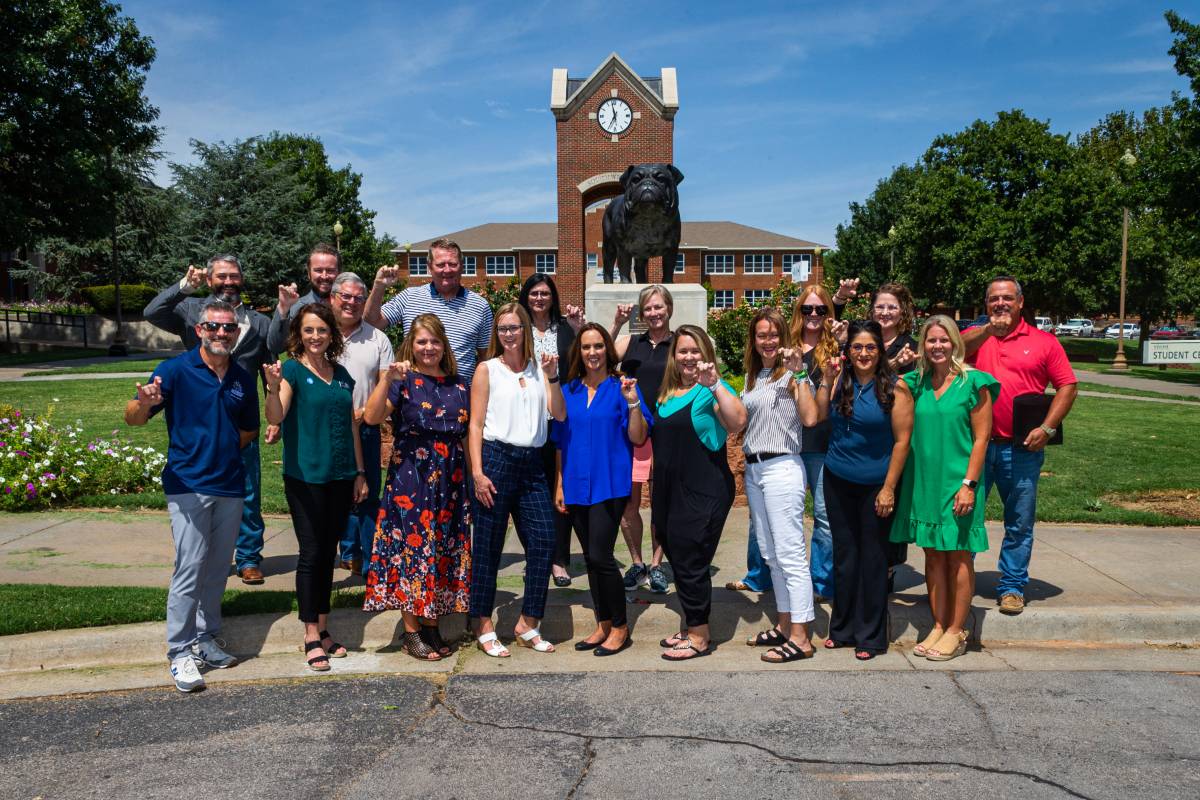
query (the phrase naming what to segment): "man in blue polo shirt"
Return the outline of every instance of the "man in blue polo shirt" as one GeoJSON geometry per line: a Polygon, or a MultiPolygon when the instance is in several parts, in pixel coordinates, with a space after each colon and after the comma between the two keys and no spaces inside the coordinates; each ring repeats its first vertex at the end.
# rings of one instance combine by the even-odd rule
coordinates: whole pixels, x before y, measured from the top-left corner
{"type": "Polygon", "coordinates": [[[240,450],[256,438],[260,421],[256,380],[230,357],[241,331],[233,307],[222,301],[208,302],[194,328],[200,344],[192,350],[161,363],[146,385],[138,384],[135,398],[127,403],[124,417],[128,425],[145,425],[157,412],[165,410],[169,441],[167,461],[162,476],[175,546],[175,566],[167,600],[167,643],[172,677],[178,690],[190,692],[205,688],[197,663],[216,668],[232,667],[238,661],[214,641],[221,625],[221,599],[242,514],[245,475],[240,450]]]}

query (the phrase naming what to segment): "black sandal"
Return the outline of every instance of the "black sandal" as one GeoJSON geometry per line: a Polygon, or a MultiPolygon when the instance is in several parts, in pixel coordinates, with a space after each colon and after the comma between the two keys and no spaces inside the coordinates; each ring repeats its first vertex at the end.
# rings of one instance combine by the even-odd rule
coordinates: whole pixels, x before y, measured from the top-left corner
{"type": "Polygon", "coordinates": [[[793,640],[787,639],[784,644],[772,648],[759,657],[764,663],[779,664],[808,659],[815,657],[815,649],[803,650],[793,640]],[[767,658],[773,654],[778,658],[767,658]]]}
{"type": "Polygon", "coordinates": [[[331,645],[325,649],[330,658],[343,658],[347,657],[347,649],[341,644],[333,640],[331,635],[326,629],[318,633],[322,642],[327,639],[331,641],[331,645]]]}
{"type": "Polygon", "coordinates": [[[788,640],[776,626],[769,630],[758,633],[755,637],[747,639],[747,645],[754,647],[775,647],[780,646],[788,640]]]}
{"type": "Polygon", "coordinates": [[[450,655],[451,651],[450,647],[440,635],[438,624],[428,625],[421,623],[419,634],[422,641],[443,657],[450,655]]]}
{"type": "Polygon", "coordinates": [[[401,640],[404,650],[411,656],[419,660],[426,661],[434,661],[441,660],[442,656],[438,652],[425,642],[419,632],[413,632],[405,631],[402,635],[401,640]]]}
{"type": "MultiPolygon", "coordinates": [[[[307,662],[309,669],[316,672],[321,672],[330,671],[331,667],[328,655],[323,653],[322,655],[308,657],[307,662]]],[[[305,653],[318,649],[324,649],[320,640],[305,642],[304,649],[305,653]]]]}

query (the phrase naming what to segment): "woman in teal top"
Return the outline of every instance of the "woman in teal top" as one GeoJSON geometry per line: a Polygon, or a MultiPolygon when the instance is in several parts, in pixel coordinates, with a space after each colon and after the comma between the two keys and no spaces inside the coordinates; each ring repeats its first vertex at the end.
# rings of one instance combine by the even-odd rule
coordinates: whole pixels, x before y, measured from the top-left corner
{"type": "Polygon", "coordinates": [[[329,671],[329,658],[345,657],[346,649],[331,638],[327,626],[335,555],[340,534],[345,528],[352,504],[364,500],[368,492],[358,427],[352,400],[353,379],[337,361],[344,344],[331,309],[321,303],[307,305],[290,323],[287,363],[264,365],[267,387],[265,415],[270,424],[281,425],[284,445],[284,489],[299,546],[296,574],[296,589],[300,619],[305,625],[304,645],[310,670],[329,671]]]}
{"type": "Polygon", "coordinates": [[[949,660],[964,653],[968,634],[964,627],[974,592],[973,554],[988,549],[987,535],[984,524],[984,503],[976,497],[992,426],[992,406],[1001,386],[991,375],[964,365],[964,344],[956,325],[948,317],[937,315],[926,321],[918,337],[918,369],[903,376],[914,397],[915,420],[911,441],[911,454],[902,482],[890,539],[894,542],[914,543],[925,549],[928,595],[934,624],[931,633],[914,648],[914,654],[935,661],[949,660]]]}
{"type": "Polygon", "coordinates": [[[695,326],[682,325],[675,332],[660,389],[652,439],[655,470],[651,508],[652,524],[671,564],[684,617],[681,632],[661,641],[664,660],[684,660],[711,653],[708,621],[711,605],[711,579],[709,571],[734,494],[734,483],[725,452],[726,434],[739,432],[746,423],[746,409],[729,386],[719,380],[712,343],[704,331],[695,326]]]}

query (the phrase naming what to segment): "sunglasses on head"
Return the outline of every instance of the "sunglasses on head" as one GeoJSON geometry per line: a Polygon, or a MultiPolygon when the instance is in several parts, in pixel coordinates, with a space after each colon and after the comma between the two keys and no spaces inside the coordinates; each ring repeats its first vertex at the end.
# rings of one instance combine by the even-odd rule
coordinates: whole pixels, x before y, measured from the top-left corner
{"type": "Polygon", "coordinates": [[[828,307],[825,305],[811,305],[805,304],[800,306],[800,311],[803,316],[815,315],[821,317],[828,315],[828,307]]]}
{"type": "Polygon", "coordinates": [[[235,322],[223,323],[207,321],[199,323],[207,332],[214,332],[221,330],[227,333],[232,333],[238,330],[239,324],[235,322]]]}

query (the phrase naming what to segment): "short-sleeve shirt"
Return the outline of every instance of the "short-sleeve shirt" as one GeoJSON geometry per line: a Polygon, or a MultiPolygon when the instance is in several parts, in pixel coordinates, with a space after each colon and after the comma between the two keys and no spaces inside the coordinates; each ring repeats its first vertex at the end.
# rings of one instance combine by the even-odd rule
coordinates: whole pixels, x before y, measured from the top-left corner
{"type": "Polygon", "coordinates": [[[289,410],[281,426],[284,445],[284,475],[304,482],[317,484],[354,478],[358,472],[354,450],[352,417],[354,380],[341,364],[335,365],[332,379],[329,385],[294,358],[283,363],[282,376],[290,385],[292,394],[289,410]]]}
{"type": "Polygon", "coordinates": [[[842,416],[840,409],[840,395],[836,394],[831,398],[829,418],[831,423],[829,448],[824,463],[825,468],[843,480],[865,485],[880,484],[886,479],[894,442],[890,414],[885,413],[878,399],[874,379],[863,385],[852,379],[849,390],[854,392],[851,417],[842,416]]]}
{"type": "Polygon", "coordinates": [[[993,407],[993,436],[1007,438],[1013,436],[1013,401],[1015,397],[1026,394],[1042,394],[1050,383],[1057,389],[1078,382],[1064,349],[1055,336],[1030,326],[1023,319],[1004,337],[988,337],[975,354],[967,359],[968,363],[996,378],[1000,384],[1000,394],[993,407]]]}
{"type": "Polygon", "coordinates": [[[458,294],[447,302],[431,283],[426,285],[406,288],[382,306],[381,313],[389,325],[400,324],[406,335],[417,316],[427,313],[436,315],[442,322],[456,359],[459,377],[469,385],[477,364],[477,352],[489,346],[493,323],[493,314],[486,300],[480,295],[460,286],[458,294]]]}
{"type": "Polygon", "coordinates": [[[164,410],[169,440],[167,462],[162,474],[163,490],[167,495],[192,493],[226,497],[244,496],[245,479],[240,451],[240,431],[254,431],[259,429],[259,409],[256,382],[250,374],[232,359],[223,378],[219,379],[203,360],[198,346],[158,365],[150,379],[161,378],[162,403],[152,409],[151,416],[164,410]]]}
{"type": "Polygon", "coordinates": [[[383,332],[363,321],[359,327],[344,339],[344,349],[338,361],[347,371],[354,380],[353,401],[355,409],[363,408],[376,385],[381,371],[386,371],[394,359],[394,352],[391,342],[383,332]]]}
{"type": "MultiPolygon", "coordinates": [[[[698,383],[682,396],[668,398],[665,402],[657,404],[656,418],[670,415],[695,400],[692,406],[692,420],[693,428],[700,442],[709,450],[715,452],[723,448],[727,438],[727,432],[718,418],[715,406],[716,400],[712,390],[698,383]]],[[[737,395],[725,381],[720,382],[731,395],[737,395]]]]}
{"type": "MultiPolygon", "coordinates": [[[[565,422],[552,422],[554,440],[562,455],[562,466],[564,502],[571,505],[590,505],[614,498],[628,497],[631,493],[633,446],[628,437],[630,415],[629,404],[621,393],[620,379],[612,375],[598,386],[589,406],[588,388],[581,379],[572,380],[562,387],[567,414],[565,422]]],[[[652,426],[650,410],[639,390],[642,418],[652,426]]]]}

